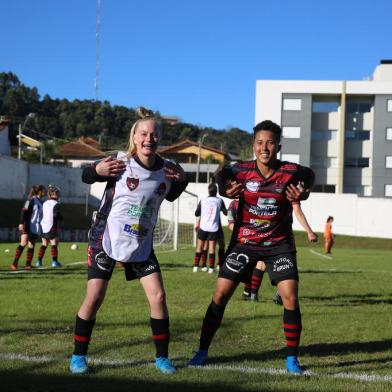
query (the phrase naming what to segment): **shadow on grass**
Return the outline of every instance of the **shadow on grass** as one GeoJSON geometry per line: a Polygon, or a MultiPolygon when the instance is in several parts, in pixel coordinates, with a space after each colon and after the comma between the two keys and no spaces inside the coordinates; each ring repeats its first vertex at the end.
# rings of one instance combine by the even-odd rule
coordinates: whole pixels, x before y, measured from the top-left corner
{"type": "Polygon", "coordinates": [[[316,302],[332,302],[329,304],[323,304],[322,306],[336,307],[349,306],[375,305],[382,304],[392,304],[392,294],[388,295],[377,293],[364,293],[362,294],[342,294],[338,296],[301,296],[301,300],[305,301],[316,302]]]}
{"type": "MultiPolygon", "coordinates": [[[[172,392],[181,391],[188,391],[203,392],[221,390],[229,392],[239,391],[239,388],[232,384],[225,382],[217,382],[210,379],[208,382],[203,383],[186,381],[179,379],[177,375],[162,375],[162,380],[149,380],[147,374],[145,379],[138,379],[119,377],[96,377],[94,373],[89,375],[75,376],[38,375],[33,373],[34,369],[27,367],[16,371],[0,371],[0,377],[3,390],[9,392],[19,391],[28,392],[68,392],[72,391],[85,392],[100,392],[117,391],[135,392],[140,391],[145,392],[152,391],[161,392],[168,391],[172,392]]],[[[242,392],[248,389],[241,388],[242,392]]],[[[275,390],[268,388],[269,391],[275,390]]]]}
{"type": "MultiPolygon", "coordinates": [[[[392,339],[387,339],[379,341],[359,342],[335,343],[330,343],[309,345],[300,347],[300,353],[302,356],[319,357],[326,357],[332,355],[362,353],[366,353],[370,354],[377,353],[381,353],[385,352],[390,353],[390,348],[392,345],[392,339]]],[[[278,358],[285,358],[287,349],[283,348],[279,350],[259,352],[260,353],[246,353],[239,355],[214,358],[215,357],[210,357],[209,363],[212,364],[234,362],[253,361],[274,360],[278,358]]],[[[355,360],[352,364],[358,363],[355,360]]],[[[343,363],[341,366],[345,366],[343,363]]]]}

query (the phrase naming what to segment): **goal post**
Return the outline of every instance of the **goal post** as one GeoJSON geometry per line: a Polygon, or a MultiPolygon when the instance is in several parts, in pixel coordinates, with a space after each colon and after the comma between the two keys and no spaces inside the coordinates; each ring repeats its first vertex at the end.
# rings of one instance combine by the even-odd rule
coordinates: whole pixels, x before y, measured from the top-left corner
{"type": "Polygon", "coordinates": [[[198,201],[198,196],[191,192],[185,190],[178,199],[173,202],[163,201],[158,212],[158,217],[154,231],[154,235],[153,239],[154,243],[154,247],[157,251],[172,250],[192,246],[196,246],[196,233],[194,229],[194,222],[195,220],[194,213],[197,207],[198,201]]]}

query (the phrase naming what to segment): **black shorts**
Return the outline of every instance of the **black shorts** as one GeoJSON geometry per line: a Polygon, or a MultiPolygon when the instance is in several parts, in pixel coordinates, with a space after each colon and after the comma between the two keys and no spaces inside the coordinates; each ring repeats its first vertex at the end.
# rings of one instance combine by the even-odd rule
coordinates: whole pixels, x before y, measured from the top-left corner
{"type": "Polygon", "coordinates": [[[258,261],[263,261],[270,278],[271,284],[275,285],[279,282],[285,280],[299,280],[296,258],[296,254],[295,251],[271,256],[272,255],[265,256],[262,251],[245,248],[236,244],[227,255],[225,261],[221,264],[218,277],[224,278],[238,282],[242,282],[246,283],[250,281],[254,269],[258,261]]]}
{"type": "Polygon", "coordinates": [[[28,235],[28,239],[34,241],[35,241],[39,240],[40,236],[38,234],[29,232],[24,230],[23,231],[19,231],[20,233],[20,235],[26,234],[28,235]]]}
{"type": "MultiPolygon", "coordinates": [[[[117,261],[110,257],[102,250],[93,249],[89,245],[88,250],[88,280],[93,279],[99,279],[110,280],[117,261]]],[[[126,280],[129,281],[142,278],[156,272],[160,272],[160,268],[159,263],[153,251],[152,251],[148,259],[143,262],[133,262],[121,263],[123,264],[126,280]]]]}
{"type": "Polygon", "coordinates": [[[57,232],[55,231],[51,231],[47,233],[42,233],[41,238],[43,238],[47,240],[51,240],[57,238],[57,232]]]}
{"type": "Polygon", "coordinates": [[[204,241],[208,240],[209,241],[217,241],[219,240],[222,233],[219,230],[215,232],[211,232],[205,231],[201,229],[198,229],[197,236],[198,239],[204,241]]]}

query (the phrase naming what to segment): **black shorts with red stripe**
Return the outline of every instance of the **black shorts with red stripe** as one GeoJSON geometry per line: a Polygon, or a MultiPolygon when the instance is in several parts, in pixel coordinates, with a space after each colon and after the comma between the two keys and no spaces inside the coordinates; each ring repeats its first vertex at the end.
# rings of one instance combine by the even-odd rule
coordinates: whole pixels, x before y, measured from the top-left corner
{"type": "Polygon", "coordinates": [[[263,261],[265,264],[272,285],[277,285],[280,281],[287,280],[299,280],[296,257],[296,252],[294,251],[271,255],[272,254],[267,255],[259,249],[253,249],[249,246],[245,247],[242,245],[235,245],[227,254],[225,261],[220,266],[219,277],[224,278],[238,282],[248,283],[251,279],[253,271],[258,261],[263,261]]]}
{"type": "MultiPolygon", "coordinates": [[[[88,280],[93,279],[99,279],[110,280],[117,261],[107,255],[103,250],[95,249],[89,246],[88,249],[88,280]]],[[[156,272],[160,272],[160,266],[153,250],[152,250],[148,259],[143,262],[132,262],[120,263],[123,265],[126,279],[128,281],[144,277],[156,272]]]]}

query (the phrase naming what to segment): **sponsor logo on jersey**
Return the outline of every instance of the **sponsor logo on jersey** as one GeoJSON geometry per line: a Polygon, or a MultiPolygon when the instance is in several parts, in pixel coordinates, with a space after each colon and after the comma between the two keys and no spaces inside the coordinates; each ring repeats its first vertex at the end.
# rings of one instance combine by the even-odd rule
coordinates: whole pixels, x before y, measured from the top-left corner
{"type": "Polygon", "coordinates": [[[259,197],[256,206],[252,205],[249,209],[249,213],[254,214],[252,215],[264,216],[266,215],[271,216],[276,215],[278,212],[278,206],[275,205],[276,201],[276,199],[272,198],[263,198],[259,197]]]}
{"type": "Polygon", "coordinates": [[[123,231],[130,235],[130,236],[137,237],[145,237],[148,233],[148,228],[144,227],[143,225],[135,224],[130,225],[125,223],[123,231]]]}
{"type": "Polygon", "coordinates": [[[150,219],[154,211],[154,208],[149,206],[143,207],[142,207],[138,205],[131,205],[128,210],[128,214],[129,216],[138,218],[143,219],[150,219]]]}
{"type": "Polygon", "coordinates": [[[255,219],[251,218],[249,222],[253,225],[253,227],[263,228],[267,228],[270,224],[270,222],[269,220],[261,219],[255,219]]]}
{"type": "Polygon", "coordinates": [[[127,186],[131,192],[132,191],[133,191],[138,187],[139,183],[139,179],[137,178],[127,177],[126,182],[127,186]]]}
{"type": "Polygon", "coordinates": [[[114,262],[114,260],[109,257],[104,251],[100,251],[95,257],[95,261],[98,268],[106,272],[110,272],[112,270],[114,262]]]}
{"type": "Polygon", "coordinates": [[[163,181],[158,187],[155,192],[156,194],[160,195],[160,196],[164,194],[166,190],[166,185],[163,181]]]}
{"type": "Polygon", "coordinates": [[[258,191],[260,184],[258,181],[247,181],[245,185],[247,190],[250,192],[254,192],[254,193],[258,191]]]}
{"type": "Polygon", "coordinates": [[[230,270],[235,273],[240,273],[243,268],[249,263],[249,258],[246,254],[233,252],[234,253],[229,254],[226,259],[225,262],[226,267],[230,270]]]}
{"type": "Polygon", "coordinates": [[[286,257],[281,257],[273,262],[273,271],[275,272],[279,272],[283,271],[288,270],[294,267],[294,264],[291,259],[290,259],[286,257]]]}

